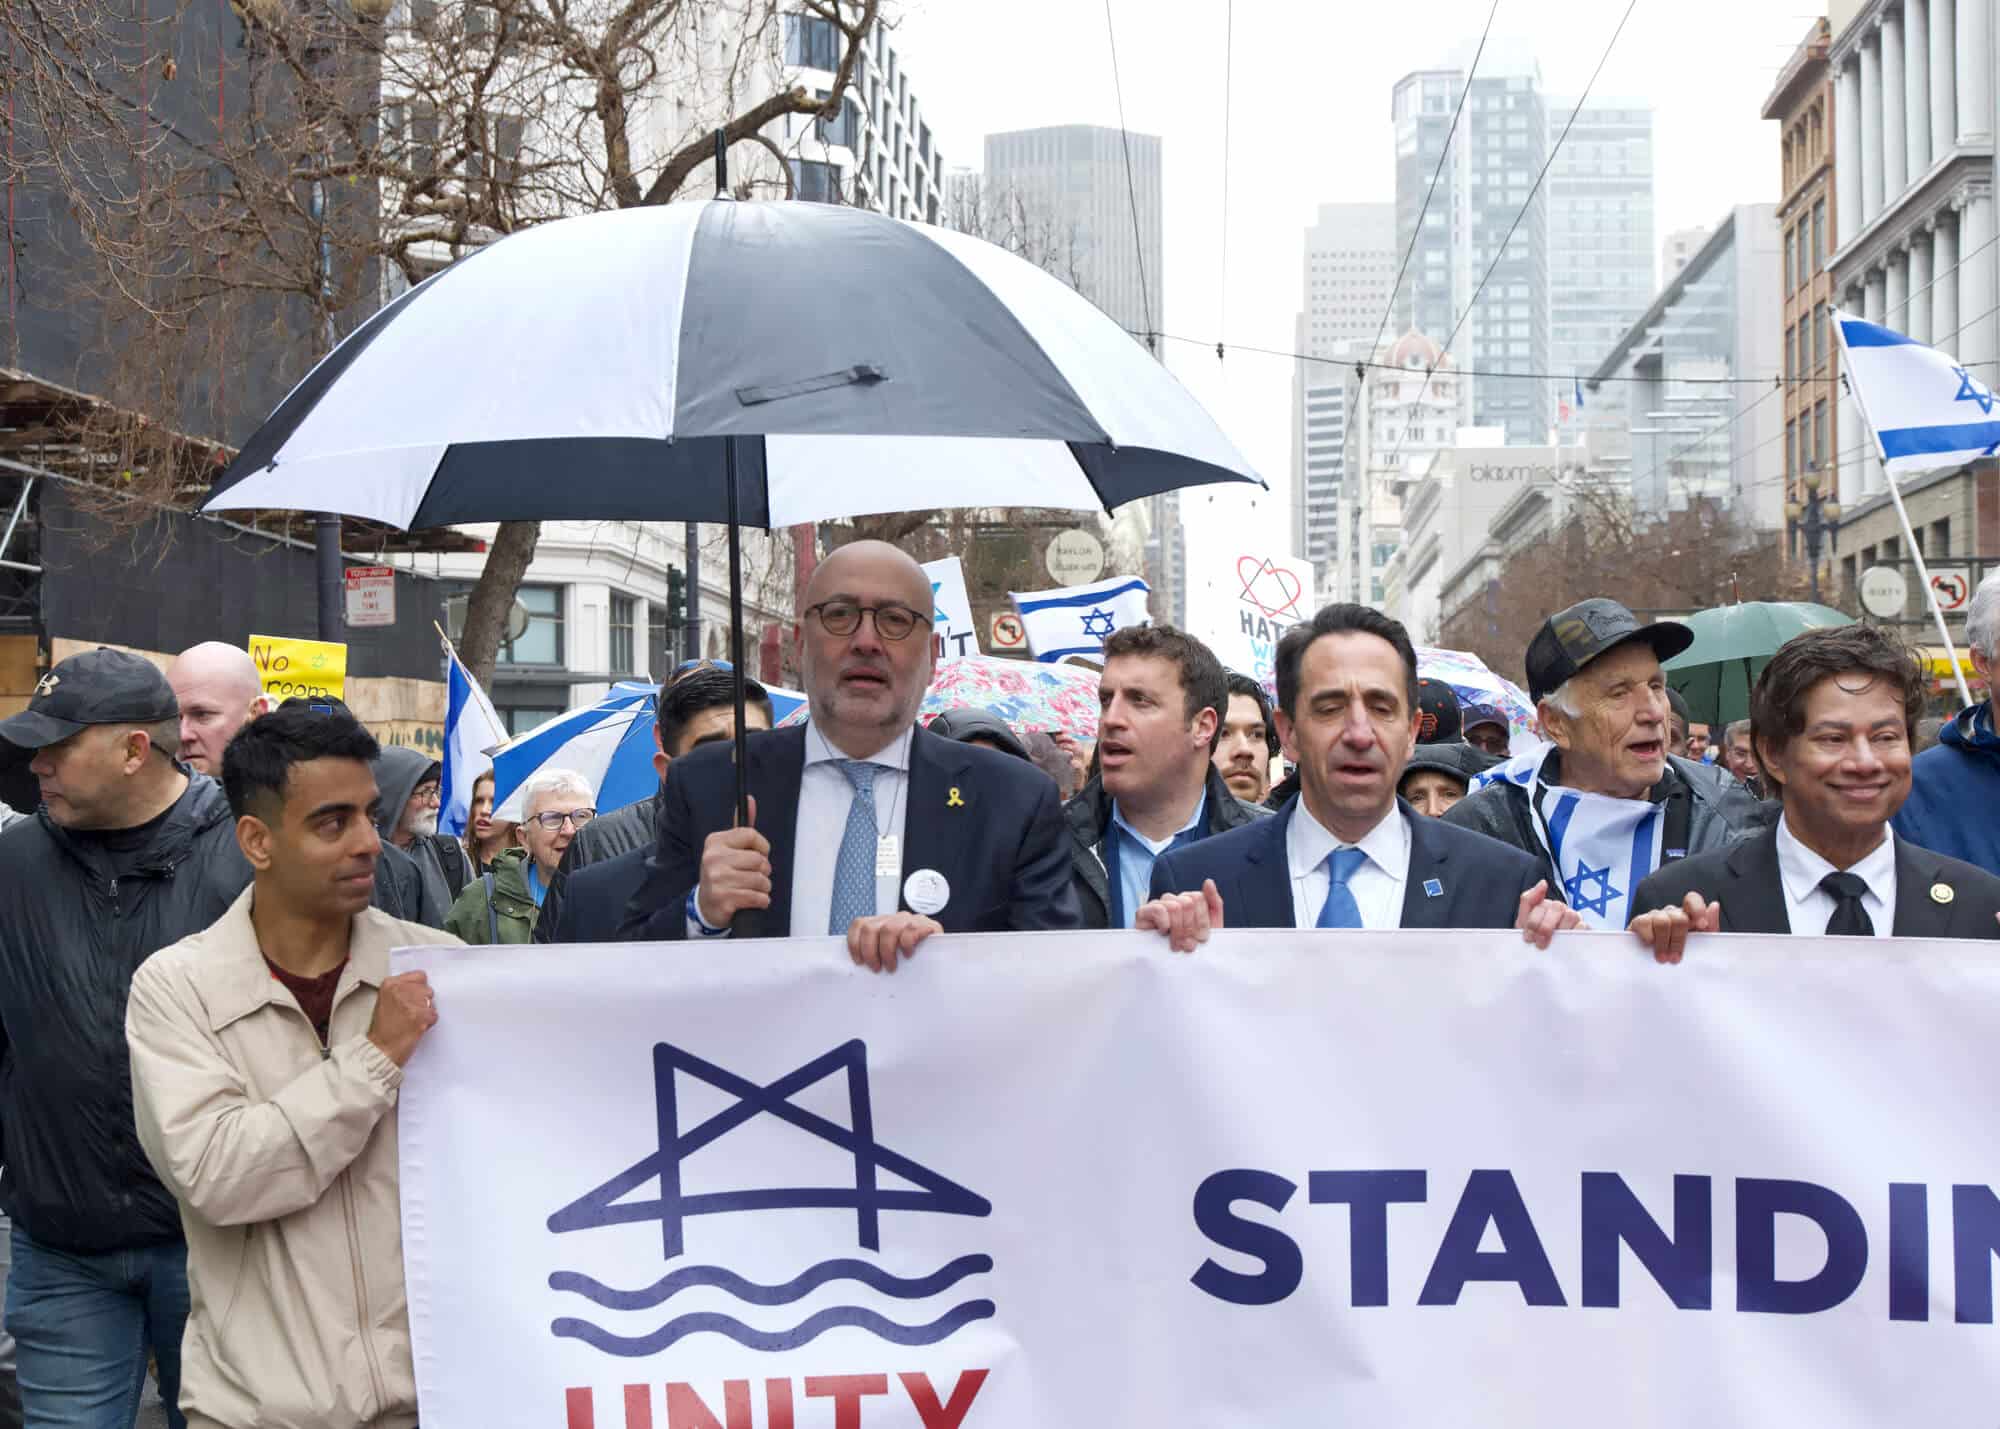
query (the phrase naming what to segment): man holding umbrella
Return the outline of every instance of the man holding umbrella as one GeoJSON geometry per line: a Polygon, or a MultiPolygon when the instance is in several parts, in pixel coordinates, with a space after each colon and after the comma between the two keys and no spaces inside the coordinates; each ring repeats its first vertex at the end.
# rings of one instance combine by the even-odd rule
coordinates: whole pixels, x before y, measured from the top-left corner
{"type": "Polygon", "coordinates": [[[1748,834],[1759,820],[1759,802],[1723,770],[1668,754],[1670,706],[1661,661],[1689,647],[1693,633],[1677,621],[1642,625],[1627,608],[1607,598],[1592,598],[1552,615],[1534,637],[1527,652],[1526,672],[1542,728],[1555,748],[1534,751],[1492,771],[1492,782],[1450,808],[1444,821],[1487,834],[1536,857],[1550,876],[1550,887],[1596,928],[1624,928],[1637,883],[1666,863],[1718,848],[1748,834]]]}
{"type": "Polygon", "coordinates": [[[929,935],[941,931],[1074,929],[1080,926],[1056,789],[1039,771],[1002,753],[935,737],[914,725],[932,670],[932,594],[928,577],[911,557],[885,542],[862,541],[840,548],[819,564],[808,588],[801,626],[804,678],[811,716],[806,726],[750,735],[746,768],[752,826],[732,827],[734,772],[726,745],[698,749],[668,766],[656,847],[620,931],[627,938],[696,940],[729,936],[745,912],[766,936],[845,934],[851,957],[872,970],[891,971],[929,935]]]}

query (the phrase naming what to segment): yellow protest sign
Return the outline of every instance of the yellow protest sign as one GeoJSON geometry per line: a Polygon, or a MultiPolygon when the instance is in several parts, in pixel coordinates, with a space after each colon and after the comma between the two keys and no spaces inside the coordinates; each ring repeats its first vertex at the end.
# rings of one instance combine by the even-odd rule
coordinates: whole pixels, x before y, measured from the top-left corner
{"type": "Polygon", "coordinates": [[[264,692],[277,701],[299,696],[344,699],[347,648],[345,644],[251,634],[248,641],[248,650],[257,668],[264,692]]]}

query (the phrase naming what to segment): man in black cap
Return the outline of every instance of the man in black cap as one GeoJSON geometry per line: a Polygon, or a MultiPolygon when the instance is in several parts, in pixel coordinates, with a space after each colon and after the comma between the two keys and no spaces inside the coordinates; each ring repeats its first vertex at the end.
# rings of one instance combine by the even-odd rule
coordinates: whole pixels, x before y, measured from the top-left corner
{"type": "Polygon", "coordinates": [[[178,764],[179,708],[165,675],[137,656],[102,648],[64,660],[42,678],[27,709],[0,723],[0,753],[27,760],[42,799],[39,814],[0,833],[0,1065],[0,1199],[13,1221],[5,1315],[14,1336],[27,1423],[128,1429],[135,1417],[149,1353],[157,1365],[161,1396],[177,1429],[181,1338],[189,1303],[181,1225],[174,1199],[155,1178],[135,1133],[124,1022],[130,978],[146,956],[214,923],[248,884],[250,869],[235,845],[233,820],[219,784],[178,764]]]}
{"type": "Polygon", "coordinates": [[[1418,744],[1457,744],[1463,741],[1463,719],[1461,703],[1455,690],[1444,681],[1422,677],[1418,682],[1418,744]]]}
{"type": "Polygon", "coordinates": [[[1527,651],[1526,675],[1542,728],[1554,747],[1505,765],[1495,780],[1453,806],[1445,820],[1499,839],[1541,859],[1552,886],[1593,928],[1624,929],[1638,883],[1664,864],[1725,845],[1752,832],[1759,822],[1758,802],[1724,772],[1667,752],[1669,704],[1661,662],[1689,647],[1693,632],[1678,622],[1643,623],[1616,601],[1593,597],[1552,616],[1536,634],[1527,651]]]}
{"type": "Polygon", "coordinates": [[[1688,743],[1691,724],[1691,710],[1685,698],[1680,692],[1669,687],[1666,692],[1669,706],[1668,727],[1668,753],[1685,758],[1690,757],[1688,743]]]}

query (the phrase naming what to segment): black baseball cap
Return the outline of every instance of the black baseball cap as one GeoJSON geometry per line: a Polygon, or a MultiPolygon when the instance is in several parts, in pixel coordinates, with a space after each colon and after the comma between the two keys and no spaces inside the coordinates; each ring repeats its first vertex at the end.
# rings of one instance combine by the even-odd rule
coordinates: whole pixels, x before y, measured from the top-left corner
{"type": "Polygon", "coordinates": [[[1420,743],[1398,779],[1399,791],[1402,782],[1412,774],[1420,772],[1440,772],[1455,778],[1469,788],[1471,778],[1502,761],[1466,744],[1439,743],[1435,744],[1420,743]]]}
{"type": "Polygon", "coordinates": [[[1590,598],[1550,616],[1530,642],[1525,661],[1530,697],[1538,702],[1596,658],[1616,646],[1635,640],[1646,641],[1663,662],[1687,649],[1695,640],[1691,628],[1673,620],[1643,625],[1625,606],[1608,598],[1590,598]]]}
{"type": "Polygon", "coordinates": [[[1439,679],[1419,679],[1417,704],[1420,720],[1418,732],[1418,744],[1453,743],[1461,742],[1463,731],[1461,703],[1454,689],[1439,679]]]}
{"type": "Polygon", "coordinates": [[[39,680],[27,709],[0,722],[0,738],[20,749],[39,750],[76,734],[88,726],[109,724],[148,725],[179,717],[176,695],[160,670],[142,657],[103,647],[63,660],[39,680]]]}
{"type": "Polygon", "coordinates": [[[939,715],[933,719],[928,727],[929,732],[955,741],[968,743],[981,738],[991,740],[1006,752],[1024,760],[1030,759],[1024,743],[1004,720],[989,711],[972,707],[959,707],[939,715]]]}

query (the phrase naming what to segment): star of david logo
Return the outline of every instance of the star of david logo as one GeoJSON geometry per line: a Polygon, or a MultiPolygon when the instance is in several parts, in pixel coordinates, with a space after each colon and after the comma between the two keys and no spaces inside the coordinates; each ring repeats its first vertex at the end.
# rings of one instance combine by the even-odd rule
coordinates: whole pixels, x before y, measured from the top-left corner
{"type": "Polygon", "coordinates": [[[663,1258],[670,1260],[684,1252],[684,1223],[689,1217],[766,1210],[818,1208],[852,1209],[856,1214],[858,1244],[870,1251],[880,1250],[880,1216],[884,1210],[984,1217],[991,1213],[991,1202],[876,1141],[863,1041],[852,1040],[763,1086],[666,1042],[653,1048],[658,1149],[547,1218],[550,1231],[559,1233],[656,1220],[662,1229],[663,1258]],[[691,1156],[762,1113],[770,1115],[853,1154],[853,1185],[754,1188],[689,1195],[682,1188],[682,1165],[691,1156]],[[684,1073],[737,1099],[733,1104],[688,1129],[680,1125],[675,1074],[684,1073]],[[794,1104],[792,1099],[835,1074],[844,1076],[849,1100],[846,1127],[794,1104]],[[632,1191],[657,1180],[660,1194],[654,1199],[625,1200],[632,1191]],[[881,1186],[884,1171],[910,1188],[881,1186]]]}
{"type": "Polygon", "coordinates": [[[1974,377],[1963,367],[1954,367],[1953,372],[1960,378],[1961,384],[1954,401],[1971,401],[1978,405],[1983,415],[1991,415],[1995,402],[1995,396],[1991,389],[1974,377]]]}
{"type": "Polygon", "coordinates": [[[1087,636],[1107,637],[1115,631],[1115,621],[1113,615],[1099,607],[1082,616],[1082,633],[1087,636]]]}
{"type": "Polygon", "coordinates": [[[934,604],[934,624],[949,624],[949,614],[944,612],[938,603],[937,598],[941,590],[941,582],[931,582],[934,604]]]}
{"type": "Polygon", "coordinates": [[[1612,887],[1609,880],[1610,866],[1593,870],[1586,862],[1579,861],[1576,874],[1564,883],[1569,903],[1581,913],[1591,913],[1601,917],[1608,915],[1608,905],[1611,900],[1624,896],[1623,891],[1612,887]],[[1583,889],[1594,881],[1600,890],[1595,898],[1584,897],[1583,889]]]}

